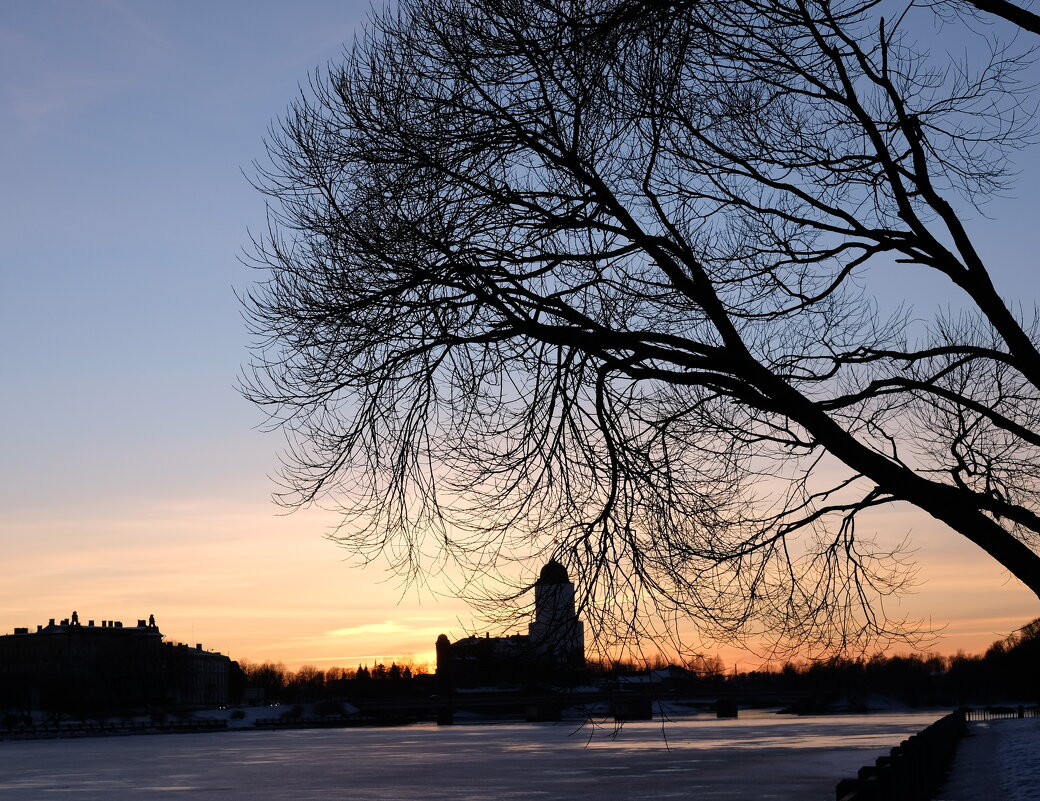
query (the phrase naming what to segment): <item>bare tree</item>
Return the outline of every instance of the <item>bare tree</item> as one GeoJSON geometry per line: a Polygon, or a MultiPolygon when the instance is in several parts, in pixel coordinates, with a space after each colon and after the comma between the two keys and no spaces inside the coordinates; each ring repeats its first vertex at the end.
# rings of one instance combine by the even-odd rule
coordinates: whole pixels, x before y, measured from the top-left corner
{"type": "MultiPolygon", "coordinates": [[[[943,11],[949,11],[956,15],[966,12],[970,14],[980,12],[984,15],[1000,18],[1022,29],[1040,35],[1040,17],[1024,6],[1004,0],[931,0],[925,4],[943,11]]],[[[626,0],[617,0],[609,10],[602,14],[601,19],[605,24],[612,25],[623,24],[628,25],[639,24],[641,20],[666,10],[670,13],[684,13],[701,4],[703,0],[626,0]]],[[[869,5],[880,5],[875,2],[869,5]]]]}
{"type": "Polygon", "coordinates": [[[840,650],[906,631],[885,615],[884,599],[913,578],[901,549],[876,545],[855,526],[865,510],[901,502],[915,505],[973,542],[1040,595],[1037,503],[1040,364],[1034,318],[1019,317],[998,293],[962,216],[1006,184],[1009,153],[1032,135],[1021,54],[997,45],[980,67],[927,59],[904,30],[921,10],[858,0],[645,4],[592,0],[414,0],[375,20],[341,65],[315,78],[272,137],[258,184],[272,199],[269,233],[254,243],[265,278],[246,300],[258,342],[248,392],[290,436],[284,503],[332,502],[344,515],[339,540],[366,558],[382,554],[411,576],[444,559],[479,577],[551,555],[565,561],[584,593],[583,612],[607,644],[685,619],[711,638],[766,637],[840,650]],[[884,311],[868,290],[893,262],[957,289],[962,309],[921,324],[906,310],[884,311]]]}
{"type": "Polygon", "coordinates": [[[1040,34],[1040,16],[1022,6],[1002,0],[967,0],[965,1],[980,11],[1004,19],[1025,30],[1035,34],[1040,34]]]}

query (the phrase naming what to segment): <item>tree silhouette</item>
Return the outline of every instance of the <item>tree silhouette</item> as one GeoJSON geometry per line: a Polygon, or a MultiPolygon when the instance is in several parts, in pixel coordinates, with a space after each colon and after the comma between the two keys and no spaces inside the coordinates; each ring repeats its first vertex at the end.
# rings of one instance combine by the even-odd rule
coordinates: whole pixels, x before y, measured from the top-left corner
{"type": "Polygon", "coordinates": [[[932,9],[901,8],[889,19],[877,3],[809,1],[650,4],[601,0],[532,0],[528,2],[413,0],[375,20],[341,65],[315,78],[272,136],[258,183],[271,199],[269,231],[254,241],[264,278],[245,299],[258,344],[246,391],[289,435],[283,503],[329,502],[344,514],[339,540],[366,558],[387,555],[398,569],[415,575],[431,554],[460,562],[474,576],[552,556],[565,563],[584,597],[580,609],[601,636],[638,636],[684,618],[717,639],[764,634],[776,642],[844,649],[906,630],[885,615],[884,600],[913,576],[902,550],[875,544],[855,525],[865,510],[910,503],[972,541],[1040,595],[1037,501],[1040,365],[1034,312],[1015,313],[999,292],[963,216],[1008,184],[1009,154],[1028,141],[1032,122],[1019,72],[1030,62],[1009,43],[994,46],[988,63],[966,66],[916,49],[909,25],[932,9]],[[911,309],[885,310],[870,291],[896,264],[957,295],[958,309],[923,321],[911,309]]]}

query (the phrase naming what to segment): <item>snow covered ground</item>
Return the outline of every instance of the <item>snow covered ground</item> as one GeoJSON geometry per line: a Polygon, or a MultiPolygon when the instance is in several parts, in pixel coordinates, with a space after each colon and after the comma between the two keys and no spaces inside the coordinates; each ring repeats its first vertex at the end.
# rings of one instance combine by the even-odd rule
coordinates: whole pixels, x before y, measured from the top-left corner
{"type": "Polygon", "coordinates": [[[1040,718],[1029,718],[970,723],[966,737],[959,743],[953,768],[946,784],[938,796],[938,801],[977,801],[981,799],[1000,799],[1004,801],[1035,801],[1040,795],[1040,718]]]}
{"type": "Polygon", "coordinates": [[[802,718],[744,711],[736,721],[694,715],[669,722],[629,723],[614,737],[613,726],[577,729],[575,724],[466,724],[444,727],[425,724],[396,728],[278,731],[232,731],[223,733],[0,742],[0,801],[31,801],[60,798],[64,801],[122,801],[178,798],[319,801],[453,799],[460,801],[587,799],[639,801],[643,799],[763,799],[801,801],[833,799],[834,784],[940,716],[940,712],[802,718]]]}

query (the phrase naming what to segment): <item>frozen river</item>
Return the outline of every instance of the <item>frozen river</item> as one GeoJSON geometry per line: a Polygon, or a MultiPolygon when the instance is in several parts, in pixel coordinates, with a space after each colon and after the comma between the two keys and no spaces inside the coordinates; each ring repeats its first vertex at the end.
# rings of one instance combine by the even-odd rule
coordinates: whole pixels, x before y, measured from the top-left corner
{"type": "Polygon", "coordinates": [[[694,716],[667,722],[628,723],[615,738],[612,726],[579,729],[576,724],[460,724],[446,727],[424,724],[395,728],[231,732],[223,733],[0,742],[0,801],[119,801],[188,798],[275,801],[446,799],[457,801],[498,801],[502,799],[586,799],[635,801],[641,799],[755,799],[831,801],[836,783],[941,716],[942,712],[798,718],[743,710],[736,721],[694,716]]]}

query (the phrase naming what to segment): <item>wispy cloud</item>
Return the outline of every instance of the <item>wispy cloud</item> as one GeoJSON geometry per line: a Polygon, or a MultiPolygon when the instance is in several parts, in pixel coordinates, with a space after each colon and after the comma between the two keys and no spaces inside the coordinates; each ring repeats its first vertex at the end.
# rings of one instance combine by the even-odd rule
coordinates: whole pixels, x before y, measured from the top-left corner
{"type": "MultiPolygon", "coordinates": [[[[440,633],[442,627],[419,626],[409,625],[392,621],[383,621],[385,622],[363,624],[358,626],[336,629],[326,632],[325,636],[331,638],[341,638],[367,635],[372,636],[407,634],[412,635],[427,635],[440,633]]],[[[428,618],[418,618],[424,622],[431,620],[428,618]]]]}
{"type": "Polygon", "coordinates": [[[118,94],[132,87],[146,88],[153,82],[156,71],[173,56],[174,49],[160,26],[136,11],[132,5],[120,2],[94,4],[88,11],[69,4],[54,12],[64,20],[61,25],[54,25],[53,15],[27,8],[9,18],[0,30],[0,94],[8,124],[15,127],[7,135],[31,136],[60,121],[65,126],[74,125],[82,115],[92,112],[118,94]],[[79,31],[75,36],[67,35],[71,27],[79,31]]]}
{"type": "Polygon", "coordinates": [[[283,664],[291,666],[306,664],[310,664],[327,667],[332,666],[352,666],[356,664],[389,664],[395,662],[399,665],[418,666],[430,671],[436,667],[436,652],[432,651],[420,653],[407,652],[402,654],[372,653],[321,655],[282,660],[283,664]]]}

